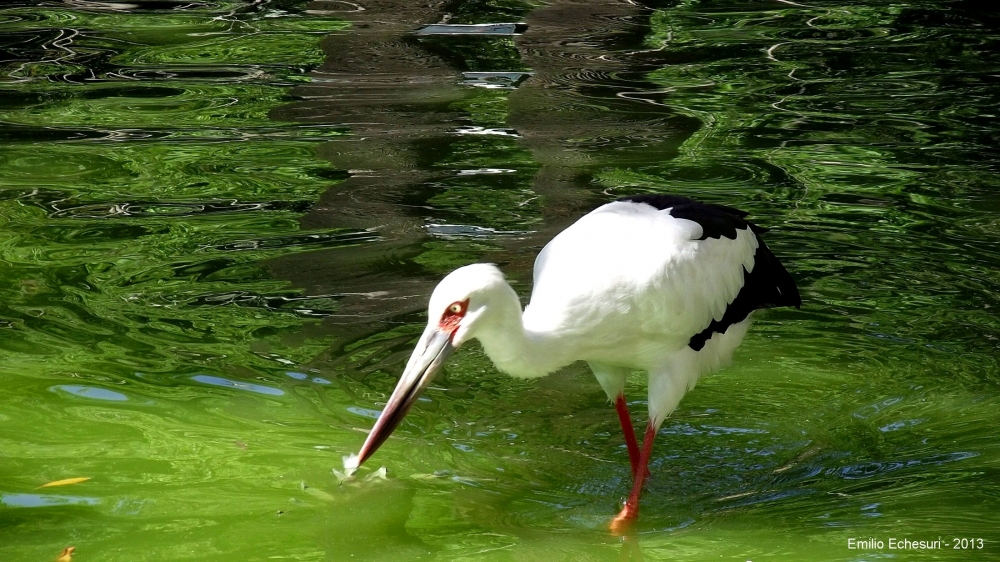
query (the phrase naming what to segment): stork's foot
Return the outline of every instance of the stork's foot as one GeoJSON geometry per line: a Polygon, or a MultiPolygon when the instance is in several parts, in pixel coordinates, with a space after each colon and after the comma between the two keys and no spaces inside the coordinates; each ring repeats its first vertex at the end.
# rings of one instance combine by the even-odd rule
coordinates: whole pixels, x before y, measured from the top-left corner
{"type": "Polygon", "coordinates": [[[621,535],[626,533],[638,517],[640,497],[646,478],[649,473],[648,468],[651,451],[657,428],[651,421],[647,428],[642,447],[633,471],[634,480],[632,489],[621,512],[613,519],[610,525],[610,530],[615,534],[621,535]]]}
{"type": "Polygon", "coordinates": [[[638,507],[627,504],[622,510],[610,523],[609,528],[614,535],[623,535],[628,533],[631,529],[638,516],[638,507]]]}

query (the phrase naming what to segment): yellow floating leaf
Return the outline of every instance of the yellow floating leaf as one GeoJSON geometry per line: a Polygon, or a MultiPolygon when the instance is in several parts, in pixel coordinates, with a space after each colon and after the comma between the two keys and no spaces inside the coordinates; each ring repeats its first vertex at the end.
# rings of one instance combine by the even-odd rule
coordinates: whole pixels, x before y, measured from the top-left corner
{"type": "Polygon", "coordinates": [[[79,483],[90,480],[92,477],[76,477],[49,482],[39,487],[40,488],[44,488],[62,486],[74,484],[79,483]]]}
{"type": "Polygon", "coordinates": [[[56,562],[71,562],[75,549],[76,548],[71,546],[63,549],[59,556],[56,560],[56,562]]]}

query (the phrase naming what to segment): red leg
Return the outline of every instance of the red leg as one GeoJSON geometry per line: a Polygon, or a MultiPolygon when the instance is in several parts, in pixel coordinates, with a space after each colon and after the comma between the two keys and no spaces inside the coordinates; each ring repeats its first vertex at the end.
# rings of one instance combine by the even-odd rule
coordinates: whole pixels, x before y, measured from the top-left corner
{"type": "Polygon", "coordinates": [[[639,461],[639,469],[635,473],[634,485],[622,511],[612,520],[610,527],[613,532],[620,533],[626,530],[629,526],[638,516],[640,495],[646,478],[648,474],[648,464],[656,431],[651,423],[647,426],[639,461]]]}
{"type": "Polygon", "coordinates": [[[623,393],[618,395],[615,405],[622,428],[630,459],[633,477],[635,476],[639,463],[640,458],[640,453],[631,419],[623,393]]]}

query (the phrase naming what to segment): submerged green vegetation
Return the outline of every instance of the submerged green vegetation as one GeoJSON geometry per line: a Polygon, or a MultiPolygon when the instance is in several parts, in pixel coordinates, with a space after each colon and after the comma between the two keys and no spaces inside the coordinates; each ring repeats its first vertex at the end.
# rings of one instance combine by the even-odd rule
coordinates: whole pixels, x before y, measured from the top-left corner
{"type": "MultiPolygon", "coordinates": [[[[8,141],[0,146],[4,230],[3,279],[7,288],[2,313],[9,327],[0,341],[6,371],[36,371],[42,361],[46,372],[115,379],[133,378],[136,370],[171,373],[235,365],[273,370],[281,365],[248,352],[247,345],[302,322],[301,308],[334,306],[328,299],[302,304],[286,283],[271,279],[259,262],[269,256],[319,246],[358,243],[372,234],[342,231],[311,232],[312,238],[301,237],[296,219],[339,175],[316,157],[315,143],[345,131],[272,121],[268,112],[287,101],[290,85],[307,80],[304,72],[322,62],[319,39],[347,25],[335,19],[310,16],[277,4],[260,9],[235,1],[185,10],[128,12],[28,6],[4,10],[4,35],[15,58],[4,63],[0,116],[8,141]]],[[[319,351],[315,346],[295,358],[302,362],[319,351]]]]}
{"type": "MultiPolygon", "coordinates": [[[[525,560],[992,559],[1000,546],[1000,449],[995,436],[1000,410],[997,138],[999,19],[969,2],[657,2],[630,15],[595,19],[603,33],[555,44],[553,68],[531,68],[516,37],[404,38],[387,44],[436,57],[442,100],[360,105],[321,88],[341,77],[324,69],[328,35],[368,32],[347,23],[346,2],[133,0],[128,3],[24,0],[0,7],[0,560],[54,560],[64,546],[77,546],[75,560],[525,560]],[[330,470],[361,444],[422,328],[422,301],[439,276],[471,261],[498,261],[526,293],[533,255],[548,236],[581,211],[558,196],[598,201],[633,192],[676,193],[749,210],[801,287],[803,308],[762,314],[729,369],[702,380],[660,431],[637,535],[621,541],[604,530],[630,483],[627,457],[612,407],[582,364],[530,383],[499,375],[475,345],[463,349],[358,479],[340,482],[330,470]],[[848,548],[849,538],[983,539],[983,548],[899,552],[848,548]],[[565,56],[580,44],[594,44],[612,60],[565,56]],[[515,82],[489,84],[473,72],[508,72],[515,82]],[[350,181],[367,188],[337,199],[350,181]],[[384,117],[387,130],[363,128],[384,117]]],[[[534,4],[488,0],[446,5],[450,23],[518,22],[530,17],[534,4]]],[[[439,79],[429,70],[426,77],[366,95],[376,101],[439,79]]],[[[644,412],[645,384],[638,376],[627,390],[637,417],[644,412]]]]}

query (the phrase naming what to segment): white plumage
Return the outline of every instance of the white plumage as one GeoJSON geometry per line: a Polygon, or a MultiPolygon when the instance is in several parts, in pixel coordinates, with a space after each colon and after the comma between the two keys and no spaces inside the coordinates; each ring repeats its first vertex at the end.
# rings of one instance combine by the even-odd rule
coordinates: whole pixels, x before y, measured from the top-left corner
{"type": "Polygon", "coordinates": [[[535,261],[533,289],[529,303],[522,313],[519,299],[498,268],[490,264],[474,264],[457,269],[442,280],[433,293],[428,306],[429,322],[396,388],[358,455],[363,463],[388,436],[453,349],[476,338],[499,369],[515,377],[532,378],[542,376],[578,360],[587,361],[605,392],[616,404],[630,453],[635,481],[631,495],[612,526],[619,529],[638,516],[638,502],[655,431],[701,375],[722,367],[745,336],[753,309],[800,304],[795,283],[759,237],[764,230],[742,219],[747,214],[729,207],[701,204],[681,196],[637,196],[602,205],[563,231],[545,246],[535,261]],[[638,447],[623,396],[626,377],[635,370],[648,371],[649,421],[642,451],[638,447]]]}
{"type": "Polygon", "coordinates": [[[733,301],[742,285],[743,267],[752,270],[757,241],[751,231],[738,231],[736,240],[720,239],[698,240],[703,230],[697,222],[676,218],[649,205],[616,201],[598,208],[558,235],[542,250],[535,262],[534,281],[530,303],[525,309],[524,326],[531,331],[575,331],[577,345],[589,345],[592,349],[580,349],[580,358],[613,362],[644,370],[656,367],[668,355],[685,346],[691,335],[704,329],[713,318],[720,321],[728,303],[733,301]],[[621,353],[622,345],[632,347],[634,353],[621,353]]]}

